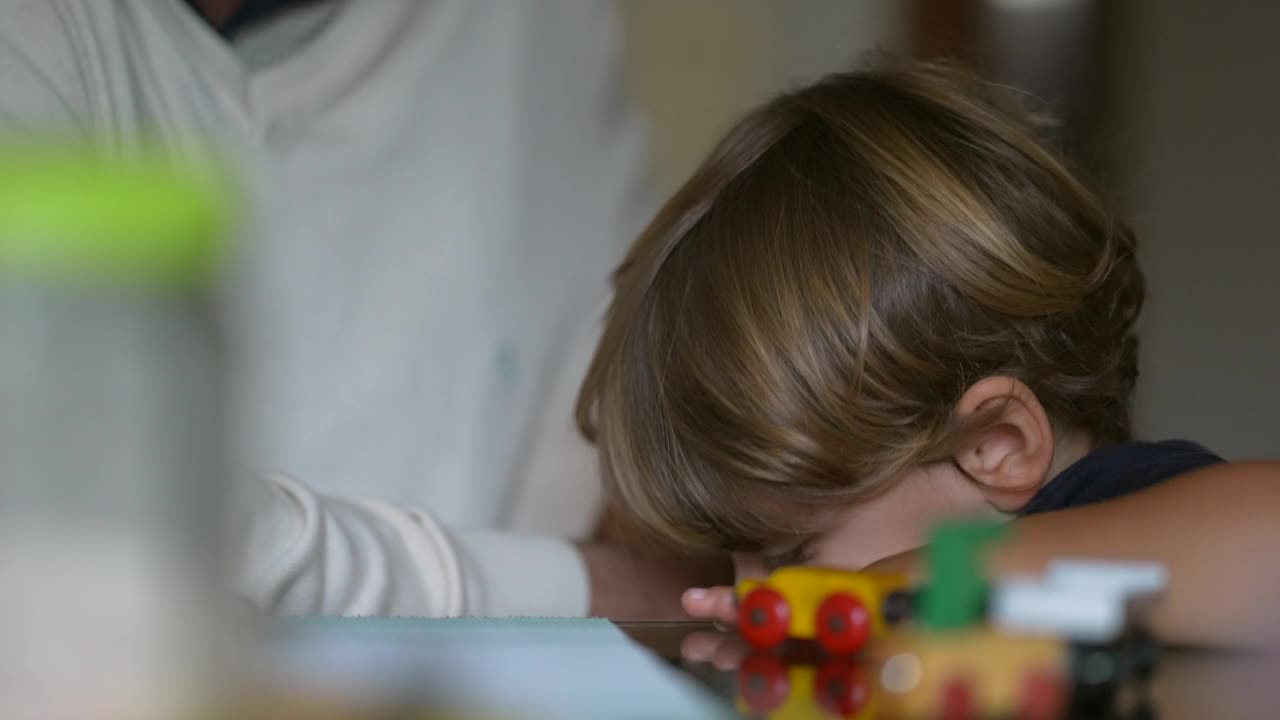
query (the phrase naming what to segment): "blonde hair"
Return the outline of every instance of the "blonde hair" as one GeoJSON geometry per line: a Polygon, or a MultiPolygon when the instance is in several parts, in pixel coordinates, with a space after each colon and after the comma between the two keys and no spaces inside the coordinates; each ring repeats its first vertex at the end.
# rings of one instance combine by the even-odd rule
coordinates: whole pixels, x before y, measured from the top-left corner
{"type": "Polygon", "coordinates": [[[911,466],[948,459],[985,421],[957,419],[955,403],[973,382],[996,374],[1020,379],[1037,395],[1057,429],[1087,430],[1098,443],[1129,437],[1128,404],[1137,373],[1133,326],[1145,295],[1131,230],[1036,137],[1028,117],[999,90],[954,70],[934,65],[894,64],[833,76],[767,103],[740,121],[644,230],[617,271],[607,324],[578,401],[578,425],[599,447],[608,487],[624,509],[659,536],[691,549],[757,550],[819,529],[825,512],[874,495],[911,466]]]}

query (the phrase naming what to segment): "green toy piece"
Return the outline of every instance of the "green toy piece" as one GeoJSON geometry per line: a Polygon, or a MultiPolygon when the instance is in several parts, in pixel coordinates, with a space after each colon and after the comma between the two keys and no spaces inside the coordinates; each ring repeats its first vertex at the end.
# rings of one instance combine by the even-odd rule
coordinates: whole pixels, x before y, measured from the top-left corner
{"type": "Polygon", "coordinates": [[[981,563],[981,551],[985,546],[1002,538],[1008,530],[1005,523],[986,521],[951,521],[937,527],[925,552],[929,570],[929,579],[921,598],[921,623],[927,629],[937,631],[964,628],[983,621],[988,584],[981,563]]]}
{"type": "Polygon", "coordinates": [[[0,271],[5,275],[69,281],[152,286],[203,283],[217,268],[233,219],[228,185],[220,173],[179,167],[159,153],[142,151],[127,159],[107,160],[88,143],[72,142],[0,147],[0,271]]]}

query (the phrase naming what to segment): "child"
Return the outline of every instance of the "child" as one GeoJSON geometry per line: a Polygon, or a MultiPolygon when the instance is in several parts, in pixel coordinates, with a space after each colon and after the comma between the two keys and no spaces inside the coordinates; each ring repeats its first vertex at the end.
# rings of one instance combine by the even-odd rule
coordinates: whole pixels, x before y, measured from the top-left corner
{"type": "MultiPolygon", "coordinates": [[[[578,406],[579,424],[597,444],[615,501],[643,526],[683,548],[733,552],[740,576],[796,562],[858,569],[915,548],[940,517],[989,513],[1021,518],[1000,568],[1030,569],[1057,553],[1142,557],[1168,562],[1173,582],[1155,622],[1168,639],[1207,642],[1258,641],[1257,630],[1278,624],[1264,598],[1280,587],[1280,572],[1235,572],[1210,549],[1258,554],[1280,538],[1280,467],[1229,465],[1194,443],[1132,443],[1128,408],[1137,372],[1133,327],[1145,294],[1131,230],[1035,136],[1032,122],[996,90],[951,70],[927,66],[894,66],[832,77],[767,103],[740,122],[638,238],[616,276],[616,295],[578,406]]],[[[696,616],[732,618],[732,594],[721,588],[687,592],[685,606],[696,616]]]]}

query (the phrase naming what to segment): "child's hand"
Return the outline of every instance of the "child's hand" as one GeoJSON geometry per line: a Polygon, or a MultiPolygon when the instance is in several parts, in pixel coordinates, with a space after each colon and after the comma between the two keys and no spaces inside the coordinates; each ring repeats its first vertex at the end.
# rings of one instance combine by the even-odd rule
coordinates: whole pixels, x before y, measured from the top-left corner
{"type": "MultiPolygon", "coordinates": [[[[681,644],[681,655],[687,662],[708,662],[720,670],[735,670],[745,657],[748,649],[742,639],[735,634],[723,632],[695,632],[685,637],[681,644]]],[[[690,587],[681,595],[681,604],[685,612],[693,618],[712,621],[726,629],[736,626],[738,617],[737,596],[734,586],[690,587]]],[[[732,559],[737,580],[766,577],[767,572],[762,560],[757,555],[735,554],[732,559]]]]}
{"type": "Polygon", "coordinates": [[[681,656],[685,661],[695,663],[707,662],[713,665],[716,669],[725,671],[737,669],[747,654],[748,648],[742,639],[736,635],[709,631],[700,631],[688,634],[681,642],[681,656]]]}
{"type": "Polygon", "coordinates": [[[681,604],[686,613],[697,619],[711,620],[730,625],[737,623],[737,603],[734,587],[719,586],[708,588],[690,588],[681,595],[681,604]]]}
{"type": "MultiPolygon", "coordinates": [[[[743,645],[736,636],[718,632],[696,632],[685,637],[681,644],[681,654],[684,660],[691,662],[709,662],[721,670],[736,669],[745,654],[743,645]]],[[[703,620],[710,620],[730,626],[736,624],[737,618],[736,598],[734,588],[727,586],[705,588],[691,588],[685,591],[681,597],[682,608],[692,617],[703,620]]]]}

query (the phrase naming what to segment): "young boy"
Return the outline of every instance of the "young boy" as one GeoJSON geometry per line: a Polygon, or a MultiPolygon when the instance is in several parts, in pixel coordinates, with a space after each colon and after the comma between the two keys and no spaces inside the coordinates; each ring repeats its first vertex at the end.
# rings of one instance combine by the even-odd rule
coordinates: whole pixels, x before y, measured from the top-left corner
{"type": "MultiPolygon", "coordinates": [[[[1169,564],[1172,584],[1155,617],[1156,629],[1170,640],[1216,643],[1269,641],[1280,634],[1267,598],[1280,587],[1280,571],[1243,562],[1280,540],[1280,466],[1230,465],[1190,442],[1132,443],[1128,409],[1138,367],[1133,327],[1145,294],[1131,230],[1043,144],[1025,115],[990,87],[944,68],[913,65],[835,76],[766,104],[738,124],[639,237],[619,271],[607,326],[579,400],[579,423],[599,447],[612,496],[642,526],[682,548],[733,552],[740,577],[792,562],[856,568],[911,559],[887,559],[918,546],[939,518],[983,512],[1018,517],[1014,537],[994,569],[1033,569],[1055,553],[1148,558],[1169,564]]],[[[686,592],[685,606],[695,616],[733,618],[732,593],[719,588],[686,592]]]]}

